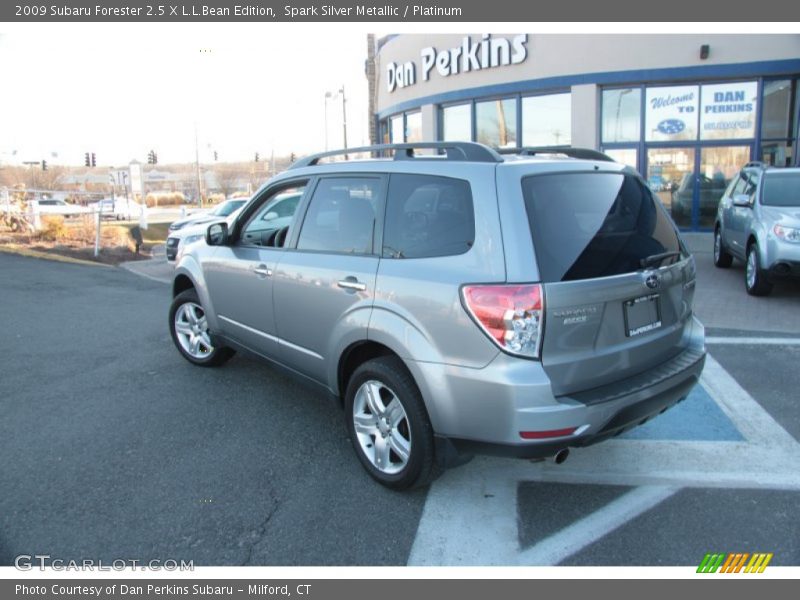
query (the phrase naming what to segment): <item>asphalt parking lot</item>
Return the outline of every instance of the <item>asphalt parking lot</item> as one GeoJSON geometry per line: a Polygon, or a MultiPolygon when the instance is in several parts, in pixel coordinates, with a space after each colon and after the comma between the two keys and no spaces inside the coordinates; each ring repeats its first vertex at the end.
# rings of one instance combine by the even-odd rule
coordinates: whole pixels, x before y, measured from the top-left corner
{"type": "Polygon", "coordinates": [[[544,565],[698,565],[705,552],[773,552],[772,565],[800,565],[800,423],[795,392],[800,386],[800,319],[796,318],[800,294],[797,285],[778,286],[772,297],[753,299],[745,295],[740,266],[723,273],[712,268],[703,236],[689,239],[698,260],[697,312],[709,327],[709,359],[701,384],[685,402],[625,436],[573,453],[564,465],[482,457],[444,474],[429,489],[400,494],[381,489],[364,474],[347,440],[340,410],[308,389],[245,357],[236,357],[222,370],[202,370],[187,364],[172,347],[165,321],[170,289],[157,280],[170,272],[154,260],[146,279],[122,269],[70,265],[1,254],[0,421],[0,564],[8,565],[19,554],[45,553],[63,559],[191,559],[198,565],[544,565]]]}

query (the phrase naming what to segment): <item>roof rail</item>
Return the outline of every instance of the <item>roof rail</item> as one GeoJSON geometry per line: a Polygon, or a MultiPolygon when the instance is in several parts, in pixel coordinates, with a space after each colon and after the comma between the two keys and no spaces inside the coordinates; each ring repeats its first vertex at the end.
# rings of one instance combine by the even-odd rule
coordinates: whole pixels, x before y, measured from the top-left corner
{"type": "Polygon", "coordinates": [[[446,160],[497,163],[502,162],[502,157],[491,148],[482,144],[471,142],[419,142],[420,143],[385,144],[343,149],[318,153],[301,158],[288,167],[292,169],[313,166],[317,165],[321,159],[336,156],[368,152],[381,154],[385,151],[395,151],[394,160],[416,159],[414,150],[421,149],[433,149],[445,151],[446,160]]]}
{"type": "Polygon", "coordinates": [[[606,154],[596,150],[587,148],[564,146],[542,146],[540,147],[506,148],[498,150],[501,154],[512,154],[532,156],[543,154],[561,154],[571,158],[612,162],[617,162],[606,154]]]}
{"type": "Polygon", "coordinates": [[[767,168],[772,165],[770,165],[761,161],[749,161],[749,162],[745,164],[743,168],[755,167],[766,168],[767,168]]]}

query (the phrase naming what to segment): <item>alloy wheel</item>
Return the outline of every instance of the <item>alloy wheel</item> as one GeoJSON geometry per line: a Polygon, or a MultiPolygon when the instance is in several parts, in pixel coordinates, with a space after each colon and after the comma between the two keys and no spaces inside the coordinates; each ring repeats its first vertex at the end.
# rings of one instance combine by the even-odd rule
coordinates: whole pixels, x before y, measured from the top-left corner
{"type": "Polygon", "coordinates": [[[186,302],[177,309],[174,319],[174,325],[176,336],[183,350],[194,359],[205,359],[215,350],[209,338],[207,320],[203,309],[199,304],[192,302],[186,302]]]}
{"type": "Polygon", "coordinates": [[[369,379],[359,387],[355,394],[352,417],[356,436],[362,452],[374,467],[382,473],[390,475],[398,473],[403,470],[408,463],[411,453],[412,438],[407,414],[400,400],[392,390],[379,381],[369,379]]]}

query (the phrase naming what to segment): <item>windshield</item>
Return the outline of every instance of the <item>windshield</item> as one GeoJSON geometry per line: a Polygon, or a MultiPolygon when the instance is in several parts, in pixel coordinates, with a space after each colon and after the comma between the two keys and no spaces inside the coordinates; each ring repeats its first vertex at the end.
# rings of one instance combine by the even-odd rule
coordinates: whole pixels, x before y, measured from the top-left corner
{"type": "Polygon", "coordinates": [[[777,173],[768,173],[764,178],[762,200],[762,204],[768,206],[789,206],[796,207],[800,206],[800,172],[777,173]]]}
{"type": "Polygon", "coordinates": [[[657,267],[680,261],[681,249],[677,234],[667,215],[654,199],[648,188],[635,177],[616,173],[571,173],[525,177],[522,184],[529,224],[542,280],[546,282],[567,281],[611,276],[636,271],[645,266],[657,267]]]}
{"type": "Polygon", "coordinates": [[[242,206],[246,203],[247,199],[242,199],[240,200],[229,200],[224,202],[214,209],[210,214],[218,216],[229,216],[233,212],[242,206]]]}

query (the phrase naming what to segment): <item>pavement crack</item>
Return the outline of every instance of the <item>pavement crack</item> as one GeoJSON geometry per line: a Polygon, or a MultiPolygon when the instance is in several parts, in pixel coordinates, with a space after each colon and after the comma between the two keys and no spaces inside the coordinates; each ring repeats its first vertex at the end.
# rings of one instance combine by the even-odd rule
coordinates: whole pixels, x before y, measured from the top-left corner
{"type": "Polygon", "coordinates": [[[270,521],[279,508],[280,502],[271,493],[270,496],[271,508],[257,527],[251,531],[248,537],[252,540],[247,544],[246,551],[246,555],[244,559],[238,566],[249,566],[252,559],[254,550],[261,542],[265,537],[267,528],[270,521]]]}

